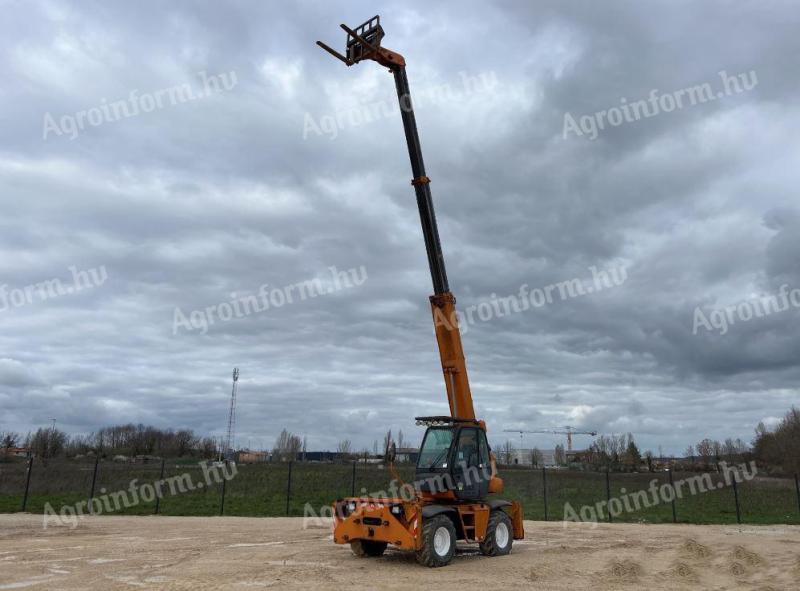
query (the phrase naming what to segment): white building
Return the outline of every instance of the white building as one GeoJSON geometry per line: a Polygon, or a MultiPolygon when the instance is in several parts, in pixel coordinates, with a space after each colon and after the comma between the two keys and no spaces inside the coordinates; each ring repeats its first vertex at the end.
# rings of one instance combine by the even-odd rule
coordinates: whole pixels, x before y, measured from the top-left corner
{"type": "MultiPolygon", "coordinates": [[[[532,466],[533,448],[513,449],[513,464],[527,466],[532,466]]],[[[539,466],[543,465],[548,467],[556,465],[555,458],[555,450],[549,449],[539,449],[541,456],[539,466]]]]}

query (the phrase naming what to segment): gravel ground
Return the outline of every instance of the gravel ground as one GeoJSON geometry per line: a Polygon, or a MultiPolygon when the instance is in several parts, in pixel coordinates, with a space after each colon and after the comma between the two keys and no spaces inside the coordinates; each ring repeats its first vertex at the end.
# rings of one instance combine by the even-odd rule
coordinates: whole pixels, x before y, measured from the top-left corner
{"type": "Polygon", "coordinates": [[[43,530],[41,516],[22,514],[0,514],[0,589],[114,590],[131,588],[176,590],[181,589],[411,589],[431,585],[436,589],[554,589],[565,590],[756,589],[761,591],[800,588],[800,526],[717,526],[606,524],[592,527],[572,524],[565,528],[559,523],[526,522],[526,540],[516,541],[511,556],[487,559],[465,545],[451,565],[440,569],[421,568],[410,554],[389,551],[383,558],[357,559],[347,547],[332,544],[329,528],[320,525],[304,529],[302,518],[115,517],[85,517],[75,529],[52,525],[43,530]]]}

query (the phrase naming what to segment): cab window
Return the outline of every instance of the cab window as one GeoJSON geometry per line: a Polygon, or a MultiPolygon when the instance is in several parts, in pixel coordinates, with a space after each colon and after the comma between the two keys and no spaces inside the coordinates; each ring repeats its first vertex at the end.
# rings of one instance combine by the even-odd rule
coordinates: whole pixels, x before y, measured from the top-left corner
{"type": "Polygon", "coordinates": [[[488,467],[490,464],[490,451],[487,440],[485,432],[483,430],[479,430],[480,452],[480,463],[482,467],[488,467]]]}
{"type": "Polygon", "coordinates": [[[418,461],[418,468],[430,470],[447,468],[448,457],[453,437],[453,431],[449,428],[429,428],[426,434],[420,453],[418,461]]]}
{"type": "Polygon", "coordinates": [[[479,450],[478,429],[474,428],[462,428],[460,431],[455,464],[460,467],[463,463],[467,467],[477,467],[480,462],[479,450]]]}

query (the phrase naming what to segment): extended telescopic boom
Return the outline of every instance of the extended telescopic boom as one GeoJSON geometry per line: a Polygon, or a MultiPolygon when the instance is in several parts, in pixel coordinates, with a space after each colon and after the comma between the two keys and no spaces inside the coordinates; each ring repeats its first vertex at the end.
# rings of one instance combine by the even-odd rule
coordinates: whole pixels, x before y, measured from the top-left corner
{"type": "Polygon", "coordinates": [[[341,28],[347,32],[346,55],[341,54],[320,41],[316,43],[329,53],[349,66],[365,59],[376,61],[391,71],[394,77],[413,175],[411,183],[414,187],[432,280],[434,294],[430,298],[436,333],[451,413],[453,418],[475,419],[475,416],[455,309],[455,296],[450,292],[429,184],[430,180],[426,175],[403,56],[380,46],[384,34],[379,17],[375,16],[353,30],[342,23],[341,28]]]}

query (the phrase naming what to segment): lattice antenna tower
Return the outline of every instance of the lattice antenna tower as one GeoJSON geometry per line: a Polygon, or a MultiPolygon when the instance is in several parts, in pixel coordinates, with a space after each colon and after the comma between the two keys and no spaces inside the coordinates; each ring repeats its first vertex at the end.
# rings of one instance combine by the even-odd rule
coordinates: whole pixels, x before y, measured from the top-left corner
{"type": "Polygon", "coordinates": [[[226,458],[232,457],[234,450],[233,450],[235,434],[235,425],[236,403],[239,374],[239,369],[234,367],[232,376],[233,380],[230,405],[226,439],[224,448],[226,458]]]}

